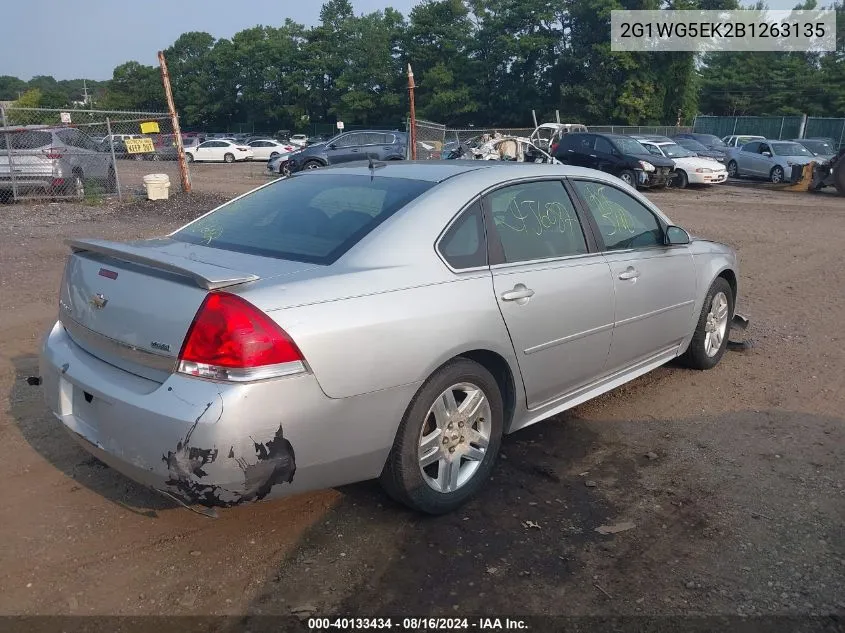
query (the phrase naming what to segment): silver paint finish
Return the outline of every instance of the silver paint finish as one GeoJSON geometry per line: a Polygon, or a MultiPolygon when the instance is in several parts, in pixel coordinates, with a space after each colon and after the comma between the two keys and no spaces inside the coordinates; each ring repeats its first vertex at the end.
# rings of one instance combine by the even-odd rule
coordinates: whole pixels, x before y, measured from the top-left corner
{"type": "MultiPolygon", "coordinates": [[[[525,178],[580,176],[622,187],[616,178],[599,172],[564,166],[449,161],[431,164],[399,163],[380,168],[376,177],[412,177],[443,181],[396,213],[330,267],[249,255],[165,239],[120,244],[100,243],[70,256],[61,289],[62,319],[71,318],[80,327],[55,325],[45,341],[41,360],[45,394],[52,410],[89,449],[122,472],[149,485],[166,486],[167,466],[161,460],[199,419],[190,442],[199,449],[218,451],[203,480],[236,487],[243,471],[237,459],[254,459],[254,443],[270,440],[281,425],[297,456],[294,482],[275,485],[270,497],[378,477],[402,418],[420,384],[448,360],[476,349],[494,353],[510,368],[515,387],[513,417],[505,421],[506,432],[523,428],[622,384],[672,359],[686,349],[712,279],[726,271],[738,275],[736,255],[726,246],[694,238],[690,244],[454,271],[439,257],[434,246],[443,231],[465,205],[502,183],[525,178]],[[248,277],[253,280],[225,287],[268,313],[290,335],[305,356],[304,372],[285,377],[238,383],[213,382],[174,373],[176,358],[189,325],[208,290],[204,287],[248,277]],[[96,292],[108,296],[108,304],[96,311],[87,301],[96,292]],[[120,274],[113,280],[98,275],[103,265],[120,274]],[[151,341],[171,347],[169,354],[151,346],[151,341]]],[[[672,222],[642,195],[627,186],[624,190],[653,211],[665,225],[672,222]]],[[[367,167],[345,167],[344,172],[371,176],[367,167]]],[[[334,168],[293,176],[319,179],[334,168]]]]}

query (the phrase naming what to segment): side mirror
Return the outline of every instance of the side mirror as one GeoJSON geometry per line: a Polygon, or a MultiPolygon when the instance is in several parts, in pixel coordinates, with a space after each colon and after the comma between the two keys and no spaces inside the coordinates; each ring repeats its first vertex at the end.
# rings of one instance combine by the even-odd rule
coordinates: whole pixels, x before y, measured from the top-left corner
{"type": "Polygon", "coordinates": [[[666,240],[666,245],[685,245],[690,243],[690,236],[685,230],[677,226],[671,225],[667,227],[665,234],[666,240]]]}
{"type": "Polygon", "coordinates": [[[763,150],[762,155],[768,157],[772,157],[772,153],[768,151],[764,151],[763,150]]]}
{"type": "Polygon", "coordinates": [[[332,149],[332,150],[336,149],[336,144],[333,143],[328,145],[328,149],[332,149]]]}

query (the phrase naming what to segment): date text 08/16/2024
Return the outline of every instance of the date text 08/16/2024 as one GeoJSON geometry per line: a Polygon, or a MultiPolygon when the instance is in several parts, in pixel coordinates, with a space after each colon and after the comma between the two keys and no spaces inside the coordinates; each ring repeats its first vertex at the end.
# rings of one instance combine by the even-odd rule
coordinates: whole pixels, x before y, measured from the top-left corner
{"type": "Polygon", "coordinates": [[[420,618],[409,617],[400,619],[386,618],[309,618],[307,622],[309,630],[317,631],[326,630],[356,630],[377,629],[408,631],[485,630],[525,630],[529,628],[526,622],[522,619],[489,617],[477,618],[420,618]]]}

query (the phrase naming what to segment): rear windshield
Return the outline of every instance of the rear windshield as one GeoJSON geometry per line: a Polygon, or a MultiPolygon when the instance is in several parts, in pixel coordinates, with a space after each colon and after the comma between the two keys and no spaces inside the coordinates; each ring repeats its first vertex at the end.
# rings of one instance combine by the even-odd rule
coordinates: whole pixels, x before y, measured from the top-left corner
{"type": "Polygon", "coordinates": [[[696,140],[704,144],[709,144],[710,146],[719,147],[725,146],[724,141],[714,135],[701,134],[696,136],[696,140]]]}
{"type": "MultiPolygon", "coordinates": [[[[14,132],[7,135],[11,149],[16,150],[36,149],[51,146],[52,142],[52,136],[50,132],[25,130],[25,131],[14,132]]],[[[5,142],[0,142],[0,149],[6,150],[5,142]]]]}
{"type": "Polygon", "coordinates": [[[170,237],[176,240],[239,252],[319,264],[331,264],[387,218],[432,187],[434,183],[419,180],[343,174],[304,174],[281,180],[234,201],[183,228],[170,237]]]}

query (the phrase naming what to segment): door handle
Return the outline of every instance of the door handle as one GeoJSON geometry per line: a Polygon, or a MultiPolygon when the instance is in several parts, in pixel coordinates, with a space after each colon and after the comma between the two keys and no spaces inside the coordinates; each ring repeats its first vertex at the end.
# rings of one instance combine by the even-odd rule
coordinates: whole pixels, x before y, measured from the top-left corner
{"type": "Polygon", "coordinates": [[[640,275],[639,271],[632,267],[628,267],[626,270],[618,275],[618,279],[625,281],[632,280],[636,280],[640,275]]]}
{"type": "Polygon", "coordinates": [[[512,290],[504,292],[501,296],[503,301],[519,301],[523,300],[523,303],[532,297],[535,293],[535,291],[527,287],[523,284],[516,284],[512,290]]]}
{"type": "Polygon", "coordinates": [[[351,149],[350,151],[353,153],[357,153],[360,151],[357,149],[351,149]]]}

